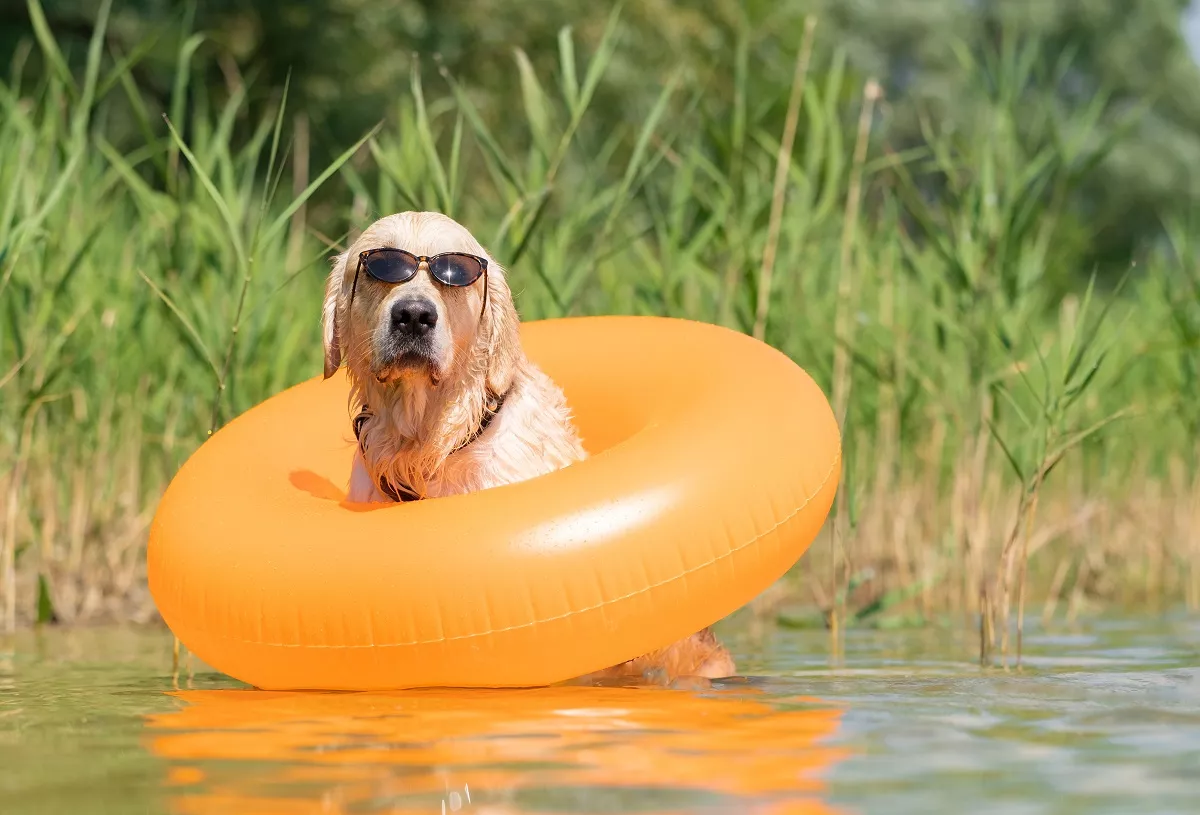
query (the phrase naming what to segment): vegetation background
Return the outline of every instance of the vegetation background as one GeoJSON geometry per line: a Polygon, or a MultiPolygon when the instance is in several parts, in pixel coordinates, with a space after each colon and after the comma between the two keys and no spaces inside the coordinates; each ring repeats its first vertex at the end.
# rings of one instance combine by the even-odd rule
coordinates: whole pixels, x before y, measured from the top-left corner
{"type": "Polygon", "coordinates": [[[1200,186],[1200,73],[1180,31],[1185,0],[821,0],[593,3],[557,0],[536,3],[330,0],[179,3],[166,0],[3,0],[0,12],[0,456],[0,621],[6,624],[154,618],[144,581],[144,537],[162,487],[210,430],[272,393],[320,371],[319,299],[326,257],[369,219],[407,207],[438,208],[465,222],[510,269],[524,318],[603,312],[666,314],[728,324],[777,345],[822,382],[845,429],[847,473],[826,538],[753,609],[779,625],[980,625],[981,659],[1004,658],[1029,606],[1049,621],[1119,606],[1200,605],[1200,278],[1194,221],[1200,186]]]}

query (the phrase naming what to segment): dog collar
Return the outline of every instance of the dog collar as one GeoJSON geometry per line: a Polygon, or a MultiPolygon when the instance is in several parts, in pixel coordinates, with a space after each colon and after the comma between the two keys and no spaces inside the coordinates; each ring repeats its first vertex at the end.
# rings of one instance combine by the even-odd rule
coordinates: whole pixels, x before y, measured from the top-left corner
{"type": "MultiPolygon", "coordinates": [[[[498,395],[489,393],[483,416],[477,428],[448,454],[452,455],[467,447],[481,436],[501,409],[508,394],[507,392],[498,395]]],[[[378,486],[382,493],[397,502],[406,502],[418,500],[422,497],[408,485],[401,484],[396,487],[387,479],[381,477],[378,486]]],[[[352,421],[353,430],[361,451],[365,454],[366,450],[365,443],[362,438],[362,427],[373,414],[368,405],[364,404],[352,421]]]]}

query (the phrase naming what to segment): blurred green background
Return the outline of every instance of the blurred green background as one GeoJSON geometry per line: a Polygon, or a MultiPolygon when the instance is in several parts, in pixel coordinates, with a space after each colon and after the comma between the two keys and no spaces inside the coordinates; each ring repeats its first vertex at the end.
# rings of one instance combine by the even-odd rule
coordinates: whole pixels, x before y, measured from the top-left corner
{"type": "Polygon", "coordinates": [[[0,468],[2,472],[4,621],[153,618],[143,579],[145,531],[168,478],[211,429],[274,392],[320,371],[319,298],[328,255],[371,219],[403,208],[438,208],[463,221],[508,268],[525,319],[585,313],[667,314],[717,322],[758,336],[789,354],[825,386],[846,432],[846,471],[838,505],[820,544],[756,610],[798,624],[926,625],[973,615],[989,621],[984,637],[1004,648],[1005,620],[1031,602],[1047,617],[1122,604],[1200,604],[1200,407],[1200,285],[1193,218],[1200,185],[1200,72],[1186,36],[1197,17],[1183,0],[842,0],[596,4],[576,2],[105,2],[9,0],[0,7],[0,294],[0,468]]]}
{"type": "MultiPolygon", "coordinates": [[[[815,70],[820,72],[836,49],[845,51],[851,76],[874,76],[883,83],[892,107],[876,134],[898,148],[922,142],[920,107],[941,126],[965,135],[980,126],[981,88],[961,61],[959,50],[978,56],[1007,36],[1037,40],[1046,86],[1065,111],[1086,107],[1098,94],[1107,94],[1112,111],[1147,105],[1135,128],[1081,192],[1080,206],[1089,223],[1088,258],[1110,269],[1125,266],[1130,255],[1161,234],[1161,211],[1190,207],[1200,193],[1200,74],[1180,30],[1189,0],[955,0],[794,0],[790,2],[654,2],[626,3],[621,45],[598,92],[595,114],[616,121],[639,117],[672,71],[681,67],[704,88],[704,105],[714,111],[735,105],[735,78],[740,46],[753,55],[747,95],[780,121],[806,14],[822,20],[815,70]]],[[[220,100],[235,72],[250,82],[249,102],[266,102],[292,73],[294,107],[310,118],[316,157],[327,159],[393,110],[407,89],[413,53],[439,60],[457,77],[487,100],[489,113],[499,118],[505,101],[514,91],[513,49],[523,49],[539,75],[555,69],[557,31],[570,25],[581,47],[597,43],[612,4],[546,0],[524,3],[478,0],[372,3],[355,0],[320,0],[316,2],[115,2],[106,37],[106,51],[124,55],[149,48],[132,72],[148,101],[165,110],[174,85],[181,38],[201,32],[191,66],[194,91],[220,100]]],[[[69,64],[82,69],[100,0],[51,0],[42,6],[69,64]]],[[[9,0],[0,12],[0,54],[8,61],[32,33],[24,3],[9,0]]],[[[1093,134],[1103,139],[1107,120],[1093,134]]]]}

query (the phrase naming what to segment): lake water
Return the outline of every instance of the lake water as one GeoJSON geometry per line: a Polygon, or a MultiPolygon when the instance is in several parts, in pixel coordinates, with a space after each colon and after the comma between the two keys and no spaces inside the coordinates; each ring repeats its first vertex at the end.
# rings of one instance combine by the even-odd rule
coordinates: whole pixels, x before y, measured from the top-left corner
{"type": "Polygon", "coordinates": [[[1098,620],[1028,635],[1023,671],[980,670],[970,637],[942,630],[849,633],[839,662],[831,665],[825,632],[776,629],[754,632],[735,618],[720,627],[749,679],[721,683],[710,690],[567,688],[525,691],[302,694],[258,693],[204,669],[173,687],[171,638],[161,629],[34,630],[0,642],[0,813],[287,813],[733,812],[825,815],[859,813],[1200,813],[1200,619],[1179,615],[1146,619],[1098,620]]]}

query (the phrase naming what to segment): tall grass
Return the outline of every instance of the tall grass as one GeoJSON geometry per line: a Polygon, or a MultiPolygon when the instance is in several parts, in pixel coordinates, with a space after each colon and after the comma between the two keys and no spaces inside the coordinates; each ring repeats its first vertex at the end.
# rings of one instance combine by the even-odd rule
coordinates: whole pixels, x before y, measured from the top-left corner
{"type": "MultiPolygon", "coordinates": [[[[1102,100],[1068,118],[1038,99],[1054,78],[1039,74],[1036,49],[1010,47],[962,63],[989,91],[978,115],[988,124],[966,141],[929,114],[923,144],[891,145],[874,136],[892,104],[850,70],[842,53],[816,61],[809,41],[798,45],[792,89],[781,99],[755,97],[753,48],[742,42],[732,103],[692,75],[668,76],[637,119],[611,121],[592,106],[622,37],[617,16],[587,54],[566,30],[558,36],[558,70],[540,76],[518,51],[511,99],[483,96],[427,61],[414,62],[410,86],[376,132],[321,173],[309,170],[302,120],[286,109],[284,88],[272,110],[249,110],[239,78],[219,104],[190,84],[196,40],[183,41],[168,123],[151,114],[130,77],[131,59],[96,54],[81,85],[64,70],[23,77],[19,62],[0,90],[0,404],[5,622],[153,617],[144,586],[144,535],[158,496],[179,463],[221,422],[320,369],[319,302],[325,257],[370,218],[406,208],[439,208],[465,223],[508,268],[524,319],[588,313],[664,314],[717,322],[760,336],[812,372],[838,407],[847,446],[834,549],[820,544],[754,610],[785,625],[808,624],[803,608],[815,607],[817,624],[896,626],[981,621],[983,659],[1006,654],[1010,621],[1037,601],[1047,619],[1120,604],[1200,603],[1200,481],[1195,470],[1198,415],[1184,388],[1196,386],[1198,257],[1186,223],[1171,223],[1169,244],[1131,271],[1123,291],[1092,284],[1080,265],[1087,234],[1072,194],[1112,147],[1091,139],[1097,120],[1113,115],[1102,100]],[[108,115],[132,110],[145,143],[119,149],[106,139],[108,115]],[[321,185],[339,207],[311,205],[321,185]],[[291,194],[277,193],[290,169],[291,194]]],[[[59,64],[48,31],[38,42],[49,64],[59,64]]]]}
{"type": "MultiPolygon", "coordinates": [[[[274,205],[272,193],[282,167],[281,118],[268,111],[245,143],[234,144],[230,134],[243,109],[244,88],[235,87],[221,109],[209,110],[207,102],[172,103],[174,121],[191,120],[189,144],[182,144],[169,121],[156,125],[129,79],[130,62],[120,60],[100,82],[97,56],[81,89],[60,71],[38,78],[22,77],[20,62],[0,92],[4,113],[0,126],[0,185],[5,203],[0,228],[3,384],[4,459],[6,465],[4,619],[10,628],[26,609],[65,618],[152,613],[142,578],[144,537],[158,493],[182,460],[215,425],[294,381],[315,363],[313,320],[266,308],[272,296],[291,285],[294,303],[317,295],[316,281],[302,272],[320,267],[324,252],[310,239],[298,268],[285,266],[287,228],[298,203],[274,205]],[[154,138],[122,154],[105,139],[104,117],[114,108],[96,89],[123,95],[121,110],[131,110],[154,138]],[[30,585],[38,595],[34,606],[17,602],[30,585]],[[23,564],[29,571],[17,586],[23,564]]],[[[178,101],[188,96],[189,59],[195,41],[187,40],[179,53],[178,101]]],[[[56,64],[53,40],[42,39],[49,63],[56,64]]],[[[106,14],[102,14],[93,43],[102,42],[106,14]]]]}

